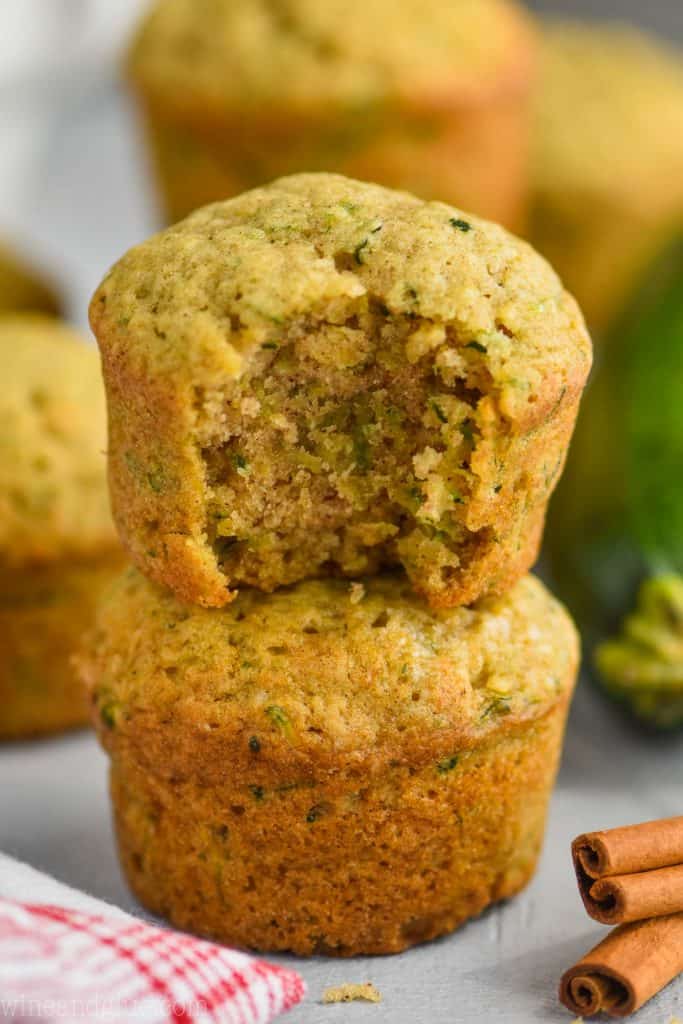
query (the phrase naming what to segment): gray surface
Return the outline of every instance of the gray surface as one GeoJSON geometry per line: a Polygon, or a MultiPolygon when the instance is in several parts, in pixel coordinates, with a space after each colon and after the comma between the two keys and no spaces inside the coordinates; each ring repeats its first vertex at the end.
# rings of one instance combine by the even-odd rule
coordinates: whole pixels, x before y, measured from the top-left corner
{"type": "MultiPolygon", "coordinates": [[[[340,961],[279,958],[297,967],[309,983],[309,1000],[291,1014],[292,1024],[326,1024],[335,1020],[399,1024],[439,1024],[567,1022],[569,1017],[556,1001],[555,992],[560,973],[607,932],[585,917],[571,871],[568,844],[577,832],[682,812],[683,738],[648,738],[634,731],[587,686],[583,686],[574,705],[559,784],[553,800],[545,852],[537,876],[525,893],[446,939],[391,957],[340,961]],[[320,1006],[321,990],[329,984],[372,979],[385,997],[381,1005],[320,1006]]],[[[139,911],[120,877],[113,846],[106,789],[106,764],[92,737],[83,734],[63,739],[0,749],[0,848],[69,883],[130,910],[139,911]]],[[[683,981],[675,983],[638,1014],[639,1024],[666,1024],[672,1014],[683,1014],[683,981]]]]}
{"type": "MultiPolygon", "coordinates": [[[[291,1015],[292,1024],[322,1024],[329,1021],[452,1024],[494,1021],[498,1024],[524,1024],[570,1020],[554,999],[559,973],[605,933],[582,912],[570,870],[568,842],[579,831],[682,812],[683,739],[647,739],[634,732],[586,688],[574,707],[560,782],[552,806],[546,850],[537,877],[525,894],[447,939],[392,958],[346,961],[294,961],[310,984],[309,1002],[291,1015]],[[318,1000],[326,984],[372,979],[385,996],[382,1005],[319,1006],[318,1000]]],[[[0,219],[40,257],[64,287],[73,319],[84,324],[87,299],[108,264],[132,243],[148,234],[154,225],[153,210],[129,112],[101,70],[67,80],[58,91],[52,82],[23,90],[0,90],[0,109],[17,131],[41,130],[26,143],[31,165],[13,175],[14,192],[0,207],[0,219]]],[[[90,735],[81,735],[55,741],[0,749],[0,848],[67,882],[128,909],[136,909],[119,875],[110,830],[105,761],[90,735]]],[[[601,4],[567,0],[539,5],[552,10],[622,14],[637,9],[641,19],[683,39],[683,3],[679,0],[643,7],[634,0],[602,0],[601,4]]],[[[641,1024],[665,1024],[673,1013],[683,1014],[683,982],[670,987],[638,1016],[641,1024]]]]}

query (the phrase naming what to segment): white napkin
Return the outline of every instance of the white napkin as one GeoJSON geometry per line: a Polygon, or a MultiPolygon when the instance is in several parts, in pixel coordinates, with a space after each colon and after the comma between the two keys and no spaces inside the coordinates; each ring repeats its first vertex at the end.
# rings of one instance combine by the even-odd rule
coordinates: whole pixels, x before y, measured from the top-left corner
{"type": "Polygon", "coordinates": [[[68,886],[26,864],[0,853],[0,898],[17,902],[47,904],[109,916],[132,919],[131,915],[114,906],[68,886]]]}
{"type": "Polygon", "coordinates": [[[294,970],[273,965],[242,952],[147,923],[62,884],[21,863],[0,854],[0,1018],[18,1024],[81,1024],[85,1020],[105,1020],[110,1024],[181,1024],[266,1024],[301,1001],[307,988],[294,970]]]}

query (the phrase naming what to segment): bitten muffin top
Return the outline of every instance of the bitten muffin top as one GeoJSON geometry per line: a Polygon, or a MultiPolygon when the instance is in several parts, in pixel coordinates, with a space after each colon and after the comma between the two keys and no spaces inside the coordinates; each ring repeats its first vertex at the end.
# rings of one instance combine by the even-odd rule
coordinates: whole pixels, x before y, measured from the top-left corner
{"type": "Polygon", "coordinates": [[[500,590],[528,569],[534,559],[543,506],[557,478],[591,359],[591,346],[580,312],[548,264],[528,246],[502,229],[446,205],[330,174],[302,174],[205,208],[127,253],[108,274],[91,302],[91,322],[102,352],[111,430],[109,470],[115,519],[135,564],[187,600],[218,607],[235,596],[231,586],[252,585],[267,590],[314,575],[370,575],[383,565],[404,564],[416,588],[435,604],[467,604],[486,592],[500,590]]]}
{"type": "Polygon", "coordinates": [[[203,101],[203,114],[215,109],[253,106],[268,101],[303,107],[319,104],[372,102],[403,95],[436,105],[474,98],[495,89],[514,88],[516,81],[525,82],[529,72],[529,50],[534,41],[530,20],[515,2],[500,0],[323,0],[160,0],[142,26],[130,57],[131,75],[151,94],[180,108],[203,101]]]}
{"type": "Polygon", "coordinates": [[[338,580],[308,581],[269,595],[245,590],[227,608],[209,610],[184,604],[131,568],[108,593],[83,659],[84,673],[93,686],[102,727],[112,732],[112,743],[125,739],[142,746],[166,742],[172,757],[206,756],[212,743],[234,743],[247,760],[255,752],[274,760],[302,756],[321,764],[411,756],[431,755],[436,747],[463,749],[519,722],[540,717],[572,688],[578,653],[577,635],[567,614],[537,579],[527,575],[503,597],[484,599],[471,607],[434,612],[416,597],[403,577],[382,576],[351,583],[338,580]]]}
{"type": "Polygon", "coordinates": [[[627,189],[632,202],[647,209],[674,190],[683,200],[683,60],[681,52],[627,25],[617,23],[550,21],[546,26],[543,48],[541,84],[538,93],[535,170],[538,187],[551,187],[560,197],[564,189],[619,195],[627,189]]]}
{"type": "Polygon", "coordinates": [[[51,288],[43,281],[4,243],[0,241],[0,315],[10,312],[28,311],[58,314],[59,303],[51,288]]]}
{"type": "Polygon", "coordinates": [[[328,351],[314,353],[319,363],[340,368],[362,363],[366,355],[363,331],[347,330],[348,309],[355,299],[377,304],[390,316],[414,317],[416,328],[406,347],[406,360],[413,363],[432,351],[439,374],[470,377],[473,361],[481,371],[486,392],[495,387],[503,413],[520,422],[537,419],[570,383],[574,391],[583,385],[591,360],[591,346],[580,311],[551,268],[531,247],[499,227],[442,204],[331,174],[301,174],[285,178],[222,203],[213,204],[129,251],[112,269],[92,299],[91,319],[98,338],[105,334],[112,359],[120,347],[134,363],[163,372],[185,372],[208,387],[217,374],[238,380],[250,356],[276,347],[290,320],[324,312],[327,320],[343,329],[328,351]],[[456,337],[443,333],[444,324],[452,327],[456,337]]]}
{"type": "Polygon", "coordinates": [[[116,543],[110,515],[105,472],[106,429],[105,402],[96,347],[86,344],[75,332],[46,316],[19,314],[0,317],[0,535],[0,561],[5,567],[52,560],[62,557],[93,554],[116,543]]]}

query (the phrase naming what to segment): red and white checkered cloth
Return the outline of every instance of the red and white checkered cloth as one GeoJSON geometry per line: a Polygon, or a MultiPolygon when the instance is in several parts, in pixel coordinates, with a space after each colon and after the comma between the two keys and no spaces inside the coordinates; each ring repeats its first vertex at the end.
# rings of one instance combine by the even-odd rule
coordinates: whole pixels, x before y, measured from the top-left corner
{"type": "Polygon", "coordinates": [[[73,1024],[99,1020],[112,1024],[264,1024],[299,1002],[305,994],[305,983],[294,971],[270,964],[242,953],[166,929],[156,927],[118,911],[102,914],[71,907],[24,903],[0,899],[0,1019],[23,1023],[36,1020],[73,1024]]]}

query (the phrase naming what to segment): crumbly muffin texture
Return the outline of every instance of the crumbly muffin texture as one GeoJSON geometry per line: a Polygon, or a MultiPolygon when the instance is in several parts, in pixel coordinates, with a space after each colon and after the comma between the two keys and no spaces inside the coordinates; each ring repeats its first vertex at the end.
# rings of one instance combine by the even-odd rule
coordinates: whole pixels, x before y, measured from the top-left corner
{"type": "Polygon", "coordinates": [[[96,347],[86,344],[77,334],[57,321],[37,315],[19,314],[0,317],[0,378],[3,384],[0,396],[0,565],[7,568],[34,562],[47,562],[71,556],[83,557],[116,547],[116,537],[110,513],[105,470],[106,432],[105,402],[96,347]]]}
{"type": "Polygon", "coordinates": [[[447,206],[331,175],[298,175],[201,211],[129,252],[107,275],[91,303],[91,321],[101,347],[110,414],[110,480],[115,518],[133,558],[144,571],[190,601],[219,606],[232,598],[231,587],[247,584],[266,590],[320,573],[368,574],[383,565],[403,563],[414,586],[435,605],[466,603],[488,590],[502,590],[522,574],[535,559],[546,503],[562,464],[591,357],[590,344],[579,310],[548,265],[524,244],[497,227],[447,206]]]}
{"type": "Polygon", "coordinates": [[[519,6],[506,0],[437,0],[431,4],[428,18],[420,0],[376,0],[371,4],[356,0],[240,0],[165,0],[156,4],[139,33],[129,61],[131,74],[152,95],[162,95],[164,103],[181,110],[200,101],[210,110],[275,102],[306,107],[336,103],[351,105],[406,93],[412,98],[430,98],[437,107],[452,90],[466,98],[500,86],[500,67],[510,63],[515,68],[519,50],[510,44],[511,36],[526,39],[531,29],[519,6]]]}
{"type": "Polygon", "coordinates": [[[268,595],[250,590],[222,610],[187,605],[130,569],[108,593],[83,659],[101,729],[115,744],[130,743],[151,771],[181,777],[196,776],[208,783],[245,773],[253,783],[281,783],[282,768],[298,761],[333,768],[339,762],[383,765],[397,756],[430,759],[479,742],[512,722],[538,718],[565,694],[577,659],[575,632],[565,612],[536,578],[525,577],[503,597],[484,599],[473,607],[431,611],[413,592],[403,576],[375,577],[363,581],[313,580],[268,595]],[[229,764],[214,755],[226,742],[236,747],[229,764]],[[156,718],[166,723],[142,742],[142,735],[156,718]],[[202,753],[191,749],[201,736],[202,753]]]}
{"type": "Polygon", "coordinates": [[[542,49],[542,72],[538,91],[533,166],[534,209],[530,236],[576,295],[591,325],[603,328],[618,310],[639,271],[667,237],[683,223],[683,58],[680,51],[632,27],[618,23],[559,21],[546,23],[542,49]]]}
{"type": "Polygon", "coordinates": [[[0,316],[9,312],[30,311],[56,315],[59,311],[59,302],[50,286],[45,282],[16,255],[10,247],[0,241],[0,316]]]}
{"type": "Polygon", "coordinates": [[[539,851],[578,656],[576,632],[565,612],[536,579],[525,577],[506,596],[456,610],[430,611],[401,576],[305,582],[269,595],[249,590],[224,609],[187,606],[131,569],[107,595],[81,658],[82,674],[92,698],[94,723],[111,758],[111,784],[119,846],[125,873],[141,901],[179,926],[237,945],[339,955],[394,952],[452,929],[493,901],[517,892],[532,874],[539,851]]]}

